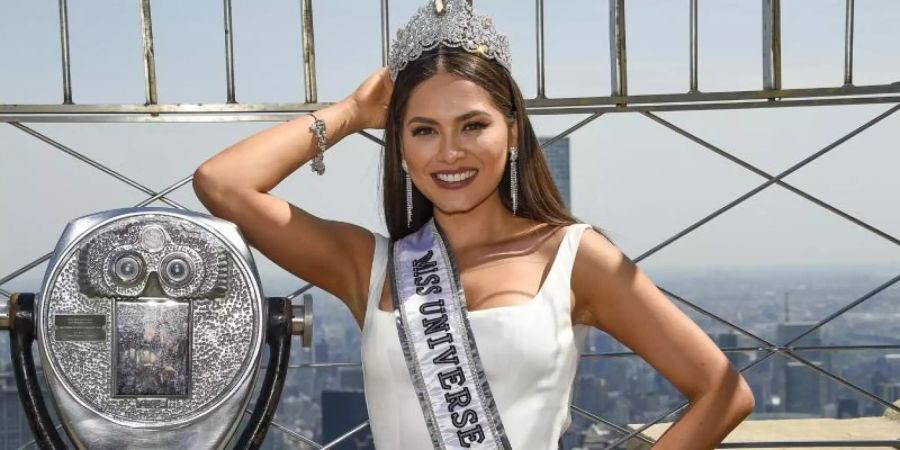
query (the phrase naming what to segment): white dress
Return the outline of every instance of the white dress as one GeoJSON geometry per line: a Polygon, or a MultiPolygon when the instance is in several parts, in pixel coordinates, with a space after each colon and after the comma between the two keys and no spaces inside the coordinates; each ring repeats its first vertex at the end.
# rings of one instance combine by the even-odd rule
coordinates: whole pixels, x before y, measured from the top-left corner
{"type": "MultiPolygon", "coordinates": [[[[570,287],[571,273],[579,241],[588,224],[573,224],[568,227],[550,270],[536,296],[528,303],[470,311],[468,315],[484,370],[510,443],[514,450],[541,450],[556,449],[560,437],[570,424],[569,404],[580,352],[588,327],[571,324],[570,287]]],[[[367,307],[362,334],[362,363],[366,399],[374,442],[377,450],[426,450],[432,448],[428,430],[406,366],[392,312],[383,311],[378,307],[385,277],[390,240],[375,232],[375,246],[367,307]]]]}

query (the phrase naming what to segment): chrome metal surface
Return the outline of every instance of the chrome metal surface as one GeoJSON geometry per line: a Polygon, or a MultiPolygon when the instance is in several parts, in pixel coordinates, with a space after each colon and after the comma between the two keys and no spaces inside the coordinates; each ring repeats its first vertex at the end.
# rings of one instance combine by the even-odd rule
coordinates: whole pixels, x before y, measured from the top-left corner
{"type": "Polygon", "coordinates": [[[544,0],[536,0],[536,30],[535,30],[537,42],[536,43],[537,83],[537,91],[536,98],[541,99],[546,98],[546,69],[545,54],[544,25],[544,0]]]}
{"type": "Polygon", "coordinates": [[[390,38],[389,13],[389,7],[388,0],[380,0],[381,33],[380,32],[382,59],[382,66],[388,66],[390,38]]]}
{"type": "Polygon", "coordinates": [[[304,63],[305,83],[306,103],[318,103],[317,88],[316,59],[313,22],[312,0],[301,0],[302,28],[303,59],[304,63]]]}
{"type": "Polygon", "coordinates": [[[765,90],[781,90],[781,13],[780,0],[762,0],[763,14],[763,28],[762,32],[763,40],[763,85],[765,90]]]}
{"type": "Polygon", "coordinates": [[[234,65],[233,56],[233,31],[232,8],[232,0],[223,0],[225,42],[226,74],[226,103],[231,104],[236,103],[235,94],[234,65]]]}
{"type": "Polygon", "coordinates": [[[690,0],[690,14],[689,37],[690,59],[690,81],[689,92],[693,93],[698,91],[698,70],[699,66],[698,37],[698,0],[690,0]]]}
{"type": "Polygon", "coordinates": [[[141,34],[143,47],[143,51],[145,83],[145,92],[146,102],[148,105],[157,104],[157,91],[155,61],[152,27],[150,0],[141,0],[141,34]]]}
{"type": "Polygon", "coordinates": [[[67,0],[59,0],[59,14],[61,51],[62,65],[63,93],[64,95],[63,104],[72,104],[72,93],[71,78],[70,55],[69,39],[68,24],[68,15],[67,0]]]}
{"type": "Polygon", "coordinates": [[[233,223],[194,212],[152,207],[111,210],[75,219],[65,229],[51,257],[36,302],[38,348],[52,400],[70,437],[82,448],[222,448],[236,428],[241,411],[247,406],[261,356],[266,313],[258,274],[248,247],[233,223]],[[165,272],[164,267],[153,262],[177,248],[204,258],[189,263],[195,277],[187,283],[158,285],[156,272],[147,273],[146,284],[120,285],[105,277],[107,249],[123,252],[130,244],[148,267],[165,272]],[[135,373],[125,364],[133,358],[128,347],[137,345],[147,361],[167,361],[174,376],[186,376],[188,389],[176,390],[138,383],[122,377],[135,373]],[[183,367],[168,359],[178,340],[174,316],[158,316],[152,324],[139,316],[120,316],[117,310],[129,311],[144,305],[152,308],[181,306],[188,334],[181,338],[189,350],[183,367]],[[102,319],[90,326],[102,333],[87,337],[83,329],[68,334],[60,320],[74,317],[102,319]],[[123,333],[139,333],[144,344],[134,344],[123,333]],[[147,326],[154,331],[147,345],[147,326]],[[222,333],[221,324],[228,323],[228,333],[222,333]],[[152,336],[164,336],[155,344],[152,336]]]}
{"type": "Polygon", "coordinates": [[[610,35],[609,46],[610,46],[611,92],[613,97],[619,97],[626,96],[628,92],[627,85],[627,68],[626,45],[625,18],[625,0],[609,0],[609,31],[610,35]]]}
{"type": "Polygon", "coordinates": [[[0,299],[0,331],[4,330],[8,330],[10,327],[9,304],[10,299],[0,299]]]}
{"type": "Polygon", "coordinates": [[[855,0],[846,0],[845,13],[844,65],[844,86],[851,86],[853,83],[853,51],[854,29],[854,24],[855,0]]]}
{"type": "Polygon", "coordinates": [[[292,335],[302,336],[302,341],[303,347],[311,347],[313,340],[313,297],[310,293],[303,295],[303,303],[299,305],[292,305],[293,318],[292,316],[290,331],[292,335]]]}

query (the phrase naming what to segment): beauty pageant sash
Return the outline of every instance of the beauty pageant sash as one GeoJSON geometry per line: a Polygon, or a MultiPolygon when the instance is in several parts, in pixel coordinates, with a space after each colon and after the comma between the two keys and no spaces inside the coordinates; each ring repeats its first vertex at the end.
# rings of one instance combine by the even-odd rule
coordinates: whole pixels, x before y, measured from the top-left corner
{"type": "Polygon", "coordinates": [[[437,224],[432,219],[416,232],[394,243],[389,260],[393,294],[394,315],[403,352],[435,449],[511,449],[480,361],[473,334],[468,321],[465,297],[454,258],[437,224]]]}

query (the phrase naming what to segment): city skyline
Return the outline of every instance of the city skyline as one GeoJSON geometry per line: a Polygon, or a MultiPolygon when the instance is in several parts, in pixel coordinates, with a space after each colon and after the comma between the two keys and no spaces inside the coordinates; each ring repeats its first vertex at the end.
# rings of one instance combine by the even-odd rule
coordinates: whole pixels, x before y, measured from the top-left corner
{"type": "MultiPolygon", "coordinates": [[[[900,272],[900,249],[891,241],[827,210],[776,183],[638,263],[658,286],[778,345],[894,277],[900,272]]],[[[575,216],[606,231],[629,257],[641,255],[764,182],[766,178],[638,113],[607,113],[553,145],[547,162],[575,216]]],[[[138,203],[147,196],[12,126],[0,127],[0,198],[7,218],[0,221],[0,278],[51,251],[66,223],[79,216],[138,203]]],[[[828,146],[891,107],[890,103],[867,105],[656,112],[656,116],[773,176],[828,146]]],[[[23,123],[28,127],[156,190],[188,176],[200,163],[228,146],[275,123],[229,122],[221,123],[23,123]]],[[[890,207],[899,188],[900,113],[896,113],[783,180],[893,237],[900,235],[900,209],[890,207]]],[[[74,98],[77,104],[143,104],[144,98],[138,2],[95,1],[69,4],[74,98]]],[[[161,103],[217,104],[226,101],[221,1],[203,0],[189,3],[152,2],[159,97],[161,103]]],[[[299,6],[295,0],[233,3],[237,100],[242,104],[304,101],[299,6]]],[[[351,222],[386,235],[381,213],[380,146],[362,136],[352,134],[326,152],[327,174],[319,178],[303,166],[271,192],[323,218],[351,222]]],[[[59,104],[62,98],[57,7],[53,2],[17,2],[0,6],[0,61],[19,70],[0,71],[0,104],[59,104]]],[[[607,3],[573,0],[564,4],[546,2],[547,96],[553,98],[610,95],[607,3]]],[[[688,89],[688,2],[627,0],[629,95],[683,93],[688,89]]],[[[336,1],[314,2],[319,101],[341,100],[381,63],[378,2],[336,1]]],[[[761,2],[724,0],[702,5],[699,28],[699,76],[701,93],[761,89],[761,2]]],[[[758,402],[752,419],[804,417],[853,417],[882,415],[885,407],[779,354],[745,372],[758,402]]],[[[585,357],[576,376],[576,404],[618,424],[645,423],[682,402],[683,396],[639,357],[585,357]]],[[[798,0],[782,3],[783,84],[786,89],[842,86],[844,0],[798,0]]],[[[900,3],[882,0],[856,4],[855,85],[900,84],[900,3]]],[[[358,404],[360,379],[353,369],[301,367],[286,385],[277,420],[303,435],[322,439],[328,414],[322,403],[324,392],[358,404]]],[[[820,328],[796,345],[895,345],[900,332],[900,286],[894,285],[820,328]]],[[[897,350],[805,351],[812,361],[893,402],[900,391],[900,354],[897,350]]],[[[359,361],[359,329],[342,303],[313,287],[317,301],[315,346],[311,350],[293,349],[291,363],[359,361]]],[[[513,51],[513,75],[527,99],[536,96],[535,9],[514,0],[476,1],[476,8],[495,17],[498,28],[509,33],[513,51]]],[[[675,300],[720,347],[760,346],[759,342],[675,300]]],[[[266,295],[286,295],[306,284],[252,249],[266,295]]],[[[566,448],[599,449],[621,435],[606,429],[586,427],[584,418],[574,414],[566,448]]],[[[8,344],[4,333],[0,343],[0,417],[13,417],[18,400],[10,386],[8,344]]],[[[588,115],[529,115],[540,140],[554,137],[588,115]]],[[[46,264],[41,264],[0,288],[10,292],[36,292],[46,264]]],[[[391,36],[423,1],[391,0],[391,36]]],[[[630,351],[601,331],[591,330],[587,353],[630,351]]],[[[188,184],[168,196],[187,208],[206,213],[188,184]]],[[[0,450],[6,450],[4,436],[22,436],[24,421],[0,421],[0,450]]],[[[265,448],[275,450],[297,442],[272,428],[265,448]]],[[[735,367],[755,361],[763,351],[727,352],[735,367]]]]}
{"type": "MultiPolygon", "coordinates": [[[[572,209],[577,217],[605,230],[626,255],[636,257],[766,180],[637,114],[606,114],[570,136],[572,209]]],[[[900,266],[900,251],[885,240],[779,186],[771,186],[640,263],[647,271],[776,268],[886,269],[900,266]]],[[[0,182],[6,208],[31,221],[0,220],[0,272],[7,274],[50,250],[68,220],[89,213],[138,203],[144,195],[8,125],[0,128],[0,167],[10,168],[0,182]],[[56,182],[35,184],[33,173],[56,182]]],[[[182,178],[213,154],[273,123],[175,124],[24,124],[155,189],[182,178]]],[[[788,167],[887,109],[883,104],[810,108],[665,112],[658,115],[772,174],[788,167]]],[[[884,206],[884,193],[900,191],[891,168],[900,164],[894,148],[900,115],[895,114],[784,180],[894,236],[900,229],[900,213],[884,206]]],[[[70,16],[74,100],[78,103],[143,103],[137,3],[72,4],[70,16]],[[88,26],[101,13],[109,27],[88,26]]],[[[160,102],[223,102],[224,84],[220,4],[209,1],[181,5],[153,4],[160,102]]],[[[298,102],[303,96],[297,4],[285,1],[260,4],[235,3],[235,64],[238,102],[298,102]]],[[[350,222],[385,233],[380,207],[379,146],[356,134],[337,144],[327,155],[329,171],[323,178],[299,169],[271,192],[319,216],[350,222]]],[[[56,5],[18,2],[0,10],[0,59],[30,70],[0,72],[0,103],[59,103],[61,98],[56,5]],[[28,37],[29,46],[11,45],[13,36],[28,37]]],[[[608,55],[588,42],[602,42],[608,27],[605,6],[579,0],[564,8],[546,5],[547,93],[553,97],[609,94],[608,55]]],[[[318,86],[320,101],[339,101],[380,64],[377,5],[334,1],[315,5],[318,86]]],[[[684,92],[687,88],[687,3],[629,4],[629,93],[684,92]]],[[[762,80],[759,53],[759,6],[730,0],[703,7],[700,25],[700,87],[704,92],[760,88],[762,80]]],[[[841,80],[843,1],[817,1],[821,19],[813,24],[803,15],[813,2],[801,0],[783,6],[784,87],[838,86],[841,80]]],[[[900,18],[900,6],[871,1],[857,11],[855,82],[862,85],[900,81],[900,61],[878,55],[897,54],[900,31],[890,25],[900,18]]],[[[508,0],[479,4],[510,36],[514,59],[513,74],[527,98],[535,94],[533,11],[508,0]]],[[[539,136],[554,136],[587,116],[530,116],[539,136]]],[[[412,0],[391,2],[391,34],[421,2],[412,0]]],[[[291,276],[253,250],[266,283],[291,276]]],[[[41,265],[2,287],[8,291],[27,289],[40,279],[41,265]]],[[[188,185],[172,193],[170,198],[192,209],[205,212],[188,185]]]]}

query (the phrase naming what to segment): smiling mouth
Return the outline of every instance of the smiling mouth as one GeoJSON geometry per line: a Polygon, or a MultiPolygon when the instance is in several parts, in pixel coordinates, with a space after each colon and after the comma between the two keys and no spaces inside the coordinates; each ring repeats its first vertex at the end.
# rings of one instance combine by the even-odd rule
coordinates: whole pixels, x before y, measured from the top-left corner
{"type": "Polygon", "coordinates": [[[450,171],[445,171],[433,173],[431,175],[434,181],[437,186],[446,189],[457,189],[462,188],[470,184],[474,179],[478,173],[478,169],[462,169],[464,170],[450,171]]]}
{"type": "Polygon", "coordinates": [[[467,180],[475,176],[477,170],[471,169],[466,171],[456,172],[441,172],[433,174],[435,178],[446,183],[459,183],[467,180]]]}

